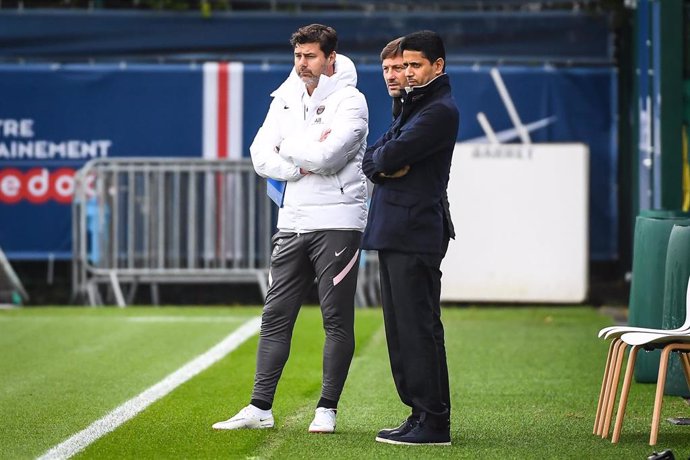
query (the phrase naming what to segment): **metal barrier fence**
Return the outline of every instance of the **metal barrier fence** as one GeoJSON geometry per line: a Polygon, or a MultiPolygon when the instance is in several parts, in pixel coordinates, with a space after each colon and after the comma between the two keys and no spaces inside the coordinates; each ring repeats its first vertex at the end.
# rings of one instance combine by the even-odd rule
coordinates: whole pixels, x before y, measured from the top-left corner
{"type": "Polygon", "coordinates": [[[158,283],[257,282],[264,297],[267,289],[267,273],[271,251],[272,211],[265,190],[265,181],[256,175],[249,160],[159,159],[124,158],[120,159],[99,159],[88,162],[75,176],[75,194],[73,204],[73,296],[94,305],[103,304],[99,284],[109,284],[117,304],[123,306],[132,301],[139,283],[151,283],[153,303],[158,303],[158,283]],[[126,299],[119,283],[130,283],[130,288],[126,299]]]}
{"type": "Polygon", "coordinates": [[[19,278],[9,262],[2,248],[0,248],[0,305],[4,304],[19,305],[29,300],[29,296],[23,286],[19,278]]]}
{"type": "MultiPolygon", "coordinates": [[[[150,284],[152,303],[159,304],[158,285],[168,283],[237,283],[256,282],[265,298],[271,250],[270,238],[275,229],[273,217],[274,208],[266,194],[266,182],[255,174],[250,160],[220,160],[156,158],[113,158],[91,160],[76,173],[72,212],[73,244],[73,299],[93,305],[103,305],[102,285],[109,287],[108,293],[118,306],[132,303],[139,284],[150,284]],[[121,289],[124,282],[129,288],[126,293],[121,289]]],[[[356,303],[360,306],[379,304],[377,259],[375,254],[363,253],[360,268],[356,303]]]]}

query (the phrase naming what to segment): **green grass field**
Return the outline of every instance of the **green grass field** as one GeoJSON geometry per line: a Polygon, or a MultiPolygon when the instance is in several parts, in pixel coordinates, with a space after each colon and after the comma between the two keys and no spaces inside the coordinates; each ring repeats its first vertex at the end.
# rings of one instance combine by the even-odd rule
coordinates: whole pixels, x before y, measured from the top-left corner
{"type": "MultiPolygon", "coordinates": [[[[395,394],[387,358],[381,311],[377,309],[357,310],[357,350],[339,408],[337,433],[333,435],[311,435],[306,432],[320,391],[322,333],[319,309],[304,307],[297,322],[291,355],[280,383],[274,407],[276,429],[217,432],[210,425],[232,415],[248,402],[252,384],[257,339],[255,335],[234,351],[77,455],[81,458],[346,458],[516,458],[581,458],[643,459],[654,450],[673,449],[677,459],[690,456],[690,427],[673,426],[662,420],[658,445],[654,448],[647,445],[653,400],[654,385],[633,385],[620,444],[614,445],[591,434],[607,344],[596,338],[596,332],[612,320],[587,307],[519,308],[447,308],[443,309],[453,400],[452,447],[416,447],[384,445],[373,441],[378,429],[397,425],[408,413],[395,394]]],[[[0,311],[0,459],[36,458],[215,345],[245,321],[260,314],[259,308],[34,308],[0,311]]],[[[690,409],[681,398],[666,397],[662,417],[690,415],[690,409]]]]}

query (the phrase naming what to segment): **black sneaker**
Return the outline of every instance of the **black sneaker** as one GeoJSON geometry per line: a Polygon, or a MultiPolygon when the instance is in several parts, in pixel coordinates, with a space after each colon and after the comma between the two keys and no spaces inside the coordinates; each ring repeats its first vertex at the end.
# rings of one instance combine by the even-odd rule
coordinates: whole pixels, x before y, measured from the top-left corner
{"type": "Polygon", "coordinates": [[[407,419],[403,421],[401,425],[395,428],[388,429],[384,429],[378,432],[376,440],[380,441],[382,440],[378,438],[387,438],[393,434],[402,434],[406,433],[412,429],[419,421],[419,417],[415,415],[410,415],[407,419]]]}
{"type": "Polygon", "coordinates": [[[442,428],[435,428],[427,421],[418,421],[409,431],[402,433],[398,432],[394,432],[384,437],[377,437],[376,441],[384,443],[403,445],[451,445],[450,432],[450,427],[446,426],[442,428]]]}

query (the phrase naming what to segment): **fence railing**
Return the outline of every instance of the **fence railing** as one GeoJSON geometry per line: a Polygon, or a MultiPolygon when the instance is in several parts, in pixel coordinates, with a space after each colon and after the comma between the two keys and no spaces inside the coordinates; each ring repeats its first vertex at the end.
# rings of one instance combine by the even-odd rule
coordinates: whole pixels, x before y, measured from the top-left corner
{"type": "Polygon", "coordinates": [[[0,249],[0,305],[4,304],[19,305],[29,300],[29,296],[24,288],[24,286],[9,262],[1,247],[0,249]]]}
{"type": "MultiPolygon", "coordinates": [[[[73,299],[92,305],[103,305],[103,289],[121,307],[133,302],[139,284],[149,284],[153,304],[159,304],[159,284],[182,283],[257,283],[264,298],[268,287],[268,273],[271,251],[271,235],[275,231],[273,206],[266,194],[266,182],[255,174],[250,160],[210,160],[186,158],[113,158],[91,160],[75,175],[72,225],[73,231],[73,299]]],[[[363,253],[359,274],[356,304],[360,306],[379,304],[377,258],[374,253],[363,253]]]]}
{"type": "Polygon", "coordinates": [[[270,256],[270,238],[273,228],[270,200],[266,197],[264,180],[256,175],[249,160],[159,159],[99,159],[88,162],[75,176],[75,193],[73,205],[73,294],[93,305],[103,304],[100,285],[109,284],[118,306],[130,303],[140,282],[151,284],[155,304],[157,300],[158,283],[257,282],[265,297],[270,256]],[[129,291],[125,297],[120,283],[129,283],[129,291]]]}

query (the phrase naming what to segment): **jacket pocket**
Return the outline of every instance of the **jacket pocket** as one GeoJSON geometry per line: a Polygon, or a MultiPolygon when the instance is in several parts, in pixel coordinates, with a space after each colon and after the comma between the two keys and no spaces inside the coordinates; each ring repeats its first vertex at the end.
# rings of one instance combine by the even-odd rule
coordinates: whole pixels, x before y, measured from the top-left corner
{"type": "Polygon", "coordinates": [[[394,190],[387,190],[381,198],[384,203],[385,214],[381,216],[383,221],[382,224],[386,234],[385,238],[387,242],[395,247],[403,247],[407,245],[406,241],[409,237],[409,231],[415,206],[420,199],[414,195],[394,190]]]}
{"type": "Polygon", "coordinates": [[[419,203],[420,197],[416,195],[396,190],[387,190],[383,198],[386,203],[392,205],[397,206],[401,206],[410,208],[415,206],[419,203]]]}
{"type": "Polygon", "coordinates": [[[319,188],[320,192],[328,196],[332,197],[334,202],[341,202],[341,203],[345,201],[345,190],[343,185],[338,174],[330,174],[332,175],[319,176],[323,179],[320,182],[319,188]]]}
{"type": "Polygon", "coordinates": [[[341,202],[343,201],[343,197],[345,193],[344,191],[344,187],[338,174],[337,173],[333,175],[336,184],[337,190],[341,197],[341,202]]]}

